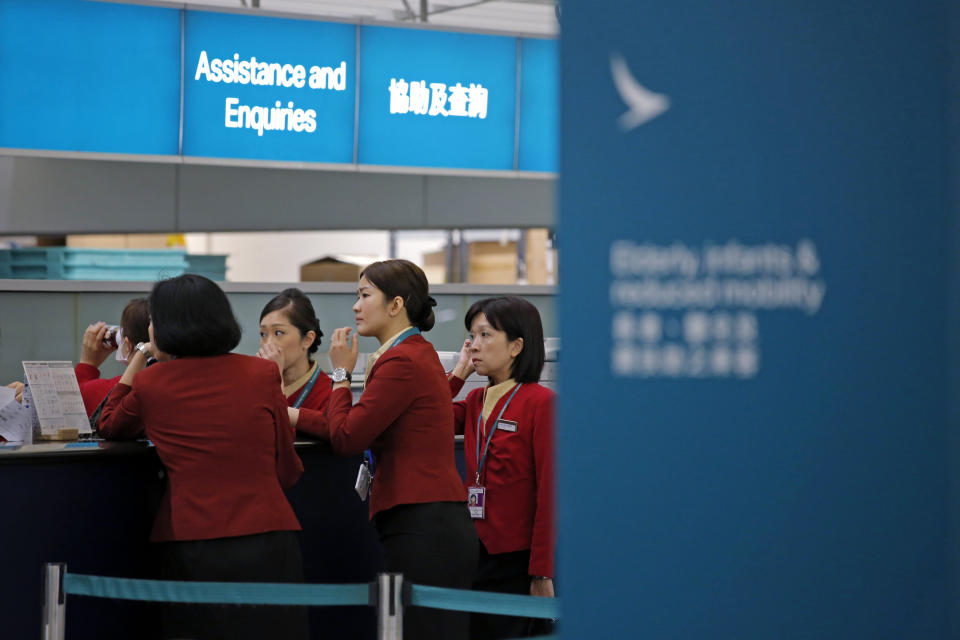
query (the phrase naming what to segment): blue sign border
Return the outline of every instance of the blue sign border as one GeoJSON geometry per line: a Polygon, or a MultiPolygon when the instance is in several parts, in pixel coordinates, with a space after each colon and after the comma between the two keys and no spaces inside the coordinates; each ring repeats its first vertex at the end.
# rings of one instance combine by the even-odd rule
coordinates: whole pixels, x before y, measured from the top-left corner
{"type": "MultiPolygon", "coordinates": [[[[5,85],[29,88],[0,95],[0,153],[34,155],[190,163],[224,161],[252,166],[310,166],[359,171],[419,170],[423,173],[555,173],[557,140],[547,141],[554,151],[524,149],[523,145],[545,140],[535,129],[548,130],[552,114],[530,117],[532,90],[509,79],[524,76],[520,55],[524,42],[556,43],[556,39],[487,32],[437,29],[430,26],[365,23],[276,15],[257,15],[250,11],[164,7],[80,0],[48,0],[42,3],[0,0],[0,34],[8,32],[0,43],[0,66],[32,70],[5,73],[5,85]],[[303,30],[348,27],[354,31],[354,57],[347,60],[353,103],[352,124],[331,125],[332,142],[318,151],[307,143],[292,149],[276,142],[284,134],[271,136],[276,144],[214,144],[192,114],[198,93],[191,85],[191,40],[188,24],[201,13],[234,23],[261,19],[303,30]],[[497,126],[472,139],[453,125],[474,126],[489,123],[446,121],[436,132],[416,133],[423,125],[408,127],[405,153],[390,155],[390,146],[396,147],[397,136],[383,137],[386,152],[374,153],[369,143],[378,126],[375,120],[365,120],[364,72],[356,63],[364,53],[361,33],[392,32],[397,39],[413,42],[457,41],[494,43],[502,78],[510,107],[497,110],[497,126]],[[60,61],[55,75],[59,82],[42,84],[36,80],[36,66],[25,59],[34,56],[38,37],[46,46],[41,57],[60,61]],[[416,141],[429,140],[425,148],[409,153],[416,141]],[[82,56],[74,51],[79,33],[82,37],[82,56]],[[116,51],[133,51],[136,55],[117,56],[116,51]],[[77,23],[97,29],[77,30],[77,23]]],[[[345,122],[343,107],[334,120],[345,122]]],[[[300,142],[295,135],[285,139],[300,142]]]]}

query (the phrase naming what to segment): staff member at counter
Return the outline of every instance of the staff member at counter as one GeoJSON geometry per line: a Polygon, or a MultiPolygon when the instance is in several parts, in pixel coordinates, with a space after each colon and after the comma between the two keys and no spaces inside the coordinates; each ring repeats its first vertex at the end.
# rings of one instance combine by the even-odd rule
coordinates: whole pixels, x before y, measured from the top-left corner
{"type": "MultiPolygon", "coordinates": [[[[288,288],[269,301],[261,311],[259,332],[261,344],[257,356],[275,361],[282,373],[283,392],[289,406],[297,409],[301,408],[324,412],[331,393],[331,381],[312,357],[318,350],[323,335],[311,301],[299,288],[288,288]]],[[[308,431],[301,425],[301,431],[313,436],[319,435],[308,431]]],[[[321,426],[314,430],[327,433],[321,426]]]]}
{"type": "MultiPolygon", "coordinates": [[[[280,389],[280,374],[274,363],[254,357],[229,353],[239,343],[241,332],[224,293],[213,281],[190,274],[155,283],[150,298],[150,342],[138,344],[127,368],[105,406],[99,428],[105,438],[134,438],[144,434],[152,441],[168,475],[167,486],[152,531],[163,579],[198,581],[303,582],[303,571],[298,537],[299,523],[284,493],[300,476],[304,468],[295,452],[286,399],[280,389]],[[160,360],[145,370],[147,355],[160,360]]],[[[193,605],[167,605],[162,616],[164,638],[301,639],[308,637],[306,610],[286,607],[232,607],[193,605]]]]}
{"type": "MultiPolygon", "coordinates": [[[[467,488],[471,513],[480,539],[479,572],[472,588],[479,590],[553,597],[555,536],[554,521],[554,392],[538,384],[545,359],[542,323],[536,307],[522,298],[511,296],[482,299],[472,305],[464,318],[470,337],[463,346],[460,358],[450,378],[451,394],[456,396],[473,370],[490,379],[488,387],[471,391],[464,401],[454,403],[455,427],[464,437],[467,488]]],[[[516,617],[476,614],[471,617],[471,639],[476,640],[522,637],[544,633],[541,621],[516,617]]]]}
{"type": "Polygon", "coordinates": [[[120,331],[111,343],[106,340],[108,325],[102,321],[88,326],[84,333],[80,359],[75,368],[75,372],[87,415],[91,416],[119,381],[120,376],[108,379],[101,378],[100,367],[110,354],[117,350],[117,360],[127,364],[136,344],[149,341],[148,326],[150,322],[149,306],[147,298],[135,298],[128,302],[121,314],[120,331]]]}
{"type": "MultiPolygon", "coordinates": [[[[420,334],[433,328],[435,321],[426,275],[414,264],[405,260],[390,260],[371,264],[361,274],[355,311],[358,335],[375,336],[382,346],[368,360],[364,394],[353,406],[349,375],[358,359],[358,340],[349,327],[335,330],[331,339],[330,355],[334,383],[324,422],[318,411],[291,410],[292,417],[302,427],[313,424],[339,455],[352,456],[371,448],[375,464],[370,495],[370,512],[386,554],[387,571],[403,573],[405,580],[418,584],[469,589],[476,570],[478,541],[465,504],[465,492],[454,461],[453,412],[445,374],[433,346],[420,334]]],[[[467,614],[413,607],[404,610],[404,639],[467,639],[469,626],[467,614]]]]}

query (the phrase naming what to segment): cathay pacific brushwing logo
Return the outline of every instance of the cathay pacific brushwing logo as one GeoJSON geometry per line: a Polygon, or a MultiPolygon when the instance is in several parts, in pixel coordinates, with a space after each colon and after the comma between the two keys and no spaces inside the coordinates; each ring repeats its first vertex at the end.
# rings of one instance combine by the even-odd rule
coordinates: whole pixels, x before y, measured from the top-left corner
{"type": "Polygon", "coordinates": [[[613,53],[611,57],[611,72],[615,86],[622,100],[628,106],[628,111],[619,116],[618,123],[621,129],[628,131],[664,113],[670,106],[670,101],[668,97],[648,90],[635,79],[623,57],[619,54],[613,53]]]}

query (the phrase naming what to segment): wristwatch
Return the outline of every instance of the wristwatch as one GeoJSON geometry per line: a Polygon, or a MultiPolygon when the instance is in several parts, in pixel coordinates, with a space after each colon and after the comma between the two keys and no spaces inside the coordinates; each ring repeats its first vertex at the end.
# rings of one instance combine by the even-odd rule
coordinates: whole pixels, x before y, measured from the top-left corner
{"type": "Polygon", "coordinates": [[[146,342],[140,342],[136,344],[135,349],[140,352],[148,359],[152,357],[152,355],[146,347],[146,342]]]}
{"type": "Polygon", "coordinates": [[[351,373],[342,367],[338,367],[333,369],[331,378],[333,383],[348,382],[352,381],[351,373]]]}

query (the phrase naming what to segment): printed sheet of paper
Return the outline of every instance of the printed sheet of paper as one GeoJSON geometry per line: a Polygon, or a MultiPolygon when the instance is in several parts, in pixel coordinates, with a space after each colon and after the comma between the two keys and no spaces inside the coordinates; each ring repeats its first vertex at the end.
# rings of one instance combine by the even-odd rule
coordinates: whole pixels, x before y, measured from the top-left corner
{"type": "Polygon", "coordinates": [[[56,435],[61,428],[76,428],[80,434],[90,433],[91,429],[71,361],[24,361],[23,365],[30,388],[40,425],[41,434],[56,435]]]}
{"type": "Polygon", "coordinates": [[[15,393],[12,389],[5,387],[0,387],[0,435],[10,442],[25,442],[32,441],[31,421],[27,412],[15,398],[15,393]]]}

